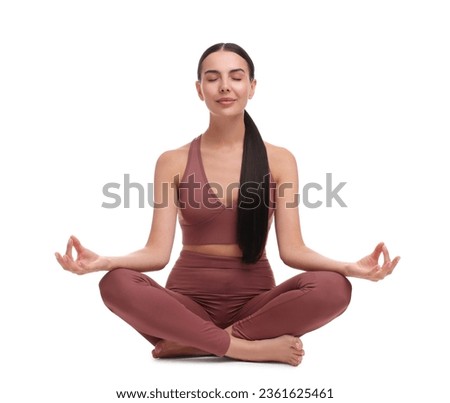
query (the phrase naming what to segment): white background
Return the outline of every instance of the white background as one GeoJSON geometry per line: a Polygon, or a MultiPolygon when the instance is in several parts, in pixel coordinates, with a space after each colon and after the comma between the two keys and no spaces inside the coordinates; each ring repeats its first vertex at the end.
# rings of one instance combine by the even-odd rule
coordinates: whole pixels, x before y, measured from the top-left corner
{"type": "MultiPolygon", "coordinates": [[[[115,390],[186,389],[246,390],[257,395],[259,388],[333,388],[334,402],[435,401],[445,401],[448,359],[448,258],[448,150],[450,93],[449,12],[444,1],[276,1],[86,1],[5,1],[0,4],[1,258],[0,302],[1,316],[1,396],[9,402],[115,402],[115,390]],[[372,251],[378,241],[385,241],[393,255],[403,256],[394,274],[378,284],[352,278],[353,300],[346,313],[329,325],[303,337],[306,355],[301,367],[238,362],[222,359],[152,360],[150,344],[104,307],[97,289],[102,272],[79,277],[61,269],[54,258],[54,251],[64,252],[68,236],[75,233],[87,247],[106,255],[126,254],[145,245],[151,220],[151,207],[137,208],[137,196],[131,208],[104,209],[102,187],[106,182],[121,182],[127,172],[134,182],[152,183],[154,163],[161,152],[187,143],[206,128],[209,116],[194,87],[198,57],[208,46],[222,41],[239,43],[251,54],[256,66],[257,92],[248,109],[266,141],[289,148],[297,158],[302,185],[311,181],[325,185],[325,173],[333,172],[333,180],[348,182],[339,194],[349,207],[301,208],[302,232],[308,245],[323,254],[339,260],[356,260],[372,251]]],[[[278,281],[297,273],[279,261],[273,232],[267,249],[278,281]]],[[[163,283],[180,249],[179,231],[170,265],[153,277],[163,283]]]]}

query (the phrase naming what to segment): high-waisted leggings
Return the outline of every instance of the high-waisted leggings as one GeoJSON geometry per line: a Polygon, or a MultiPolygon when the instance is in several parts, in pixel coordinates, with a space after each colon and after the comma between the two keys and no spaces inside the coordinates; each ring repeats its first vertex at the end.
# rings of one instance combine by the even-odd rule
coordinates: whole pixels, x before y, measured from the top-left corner
{"type": "Polygon", "coordinates": [[[351,284],[345,277],[335,272],[323,271],[313,271],[301,273],[276,286],[270,265],[266,257],[253,264],[243,264],[239,258],[207,255],[188,251],[182,251],[167,280],[166,287],[162,287],[144,273],[124,268],[115,269],[105,274],[100,283],[101,295],[107,307],[135,329],[154,345],[161,340],[169,340],[219,356],[224,356],[229,348],[230,334],[224,329],[231,326],[232,336],[249,340],[268,339],[288,334],[299,337],[324,325],[344,312],[350,302],[351,284]]]}

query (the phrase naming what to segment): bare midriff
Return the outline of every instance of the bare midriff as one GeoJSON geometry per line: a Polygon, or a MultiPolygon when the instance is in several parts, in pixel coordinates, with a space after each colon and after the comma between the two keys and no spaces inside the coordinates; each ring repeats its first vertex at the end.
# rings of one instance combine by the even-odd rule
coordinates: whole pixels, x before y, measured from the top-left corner
{"type": "Polygon", "coordinates": [[[183,245],[183,250],[195,252],[204,254],[222,256],[242,257],[242,252],[237,244],[205,244],[203,245],[183,245]]]}

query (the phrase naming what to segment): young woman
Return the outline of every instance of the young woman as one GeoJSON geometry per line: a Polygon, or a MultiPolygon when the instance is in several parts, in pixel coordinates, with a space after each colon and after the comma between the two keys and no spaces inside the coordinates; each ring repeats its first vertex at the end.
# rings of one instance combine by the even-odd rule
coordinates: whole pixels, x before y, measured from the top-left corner
{"type": "Polygon", "coordinates": [[[400,257],[391,260],[386,246],[380,242],[371,254],[353,263],[339,262],[320,255],[306,246],[302,238],[297,204],[298,182],[295,158],[288,150],[263,142],[256,126],[245,109],[256,88],[253,61],[240,46],[229,44],[215,44],[205,51],[199,61],[196,88],[199,96],[209,110],[210,120],[207,130],[188,144],[162,154],[157,161],[155,172],[155,206],[150,234],[145,247],[129,255],[118,257],[100,256],[84,247],[76,237],[70,236],[65,255],[56,254],[56,258],[63,268],[79,275],[100,270],[109,271],[100,282],[101,295],[107,307],[132,326],[155,346],[153,353],[154,358],[203,355],[207,354],[249,361],[276,361],[296,366],[301,363],[304,352],[300,336],[322,326],[343,313],[351,299],[351,284],[346,278],[350,276],[377,281],[392,273],[400,257]],[[274,219],[280,257],[286,265],[304,271],[281,284],[275,285],[273,274],[265,253],[267,234],[274,219]],[[183,247],[164,288],[142,272],[161,270],[169,262],[174,238],[177,216],[182,229],[183,247]],[[381,266],[377,263],[382,253],[384,262],[381,266]],[[72,254],[74,248],[77,254],[76,260],[72,254]]]}

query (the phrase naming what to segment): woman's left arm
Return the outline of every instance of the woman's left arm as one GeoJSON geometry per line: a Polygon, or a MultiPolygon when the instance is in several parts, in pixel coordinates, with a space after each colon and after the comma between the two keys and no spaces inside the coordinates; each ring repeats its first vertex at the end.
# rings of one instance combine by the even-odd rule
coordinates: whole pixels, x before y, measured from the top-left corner
{"type": "Polygon", "coordinates": [[[271,171],[277,183],[277,188],[275,218],[275,226],[280,257],[285,264],[291,267],[307,271],[321,270],[337,272],[345,276],[357,277],[374,281],[380,280],[392,273],[400,258],[399,255],[391,260],[387,248],[383,242],[379,243],[370,254],[354,262],[342,262],[325,257],[306,246],[303,240],[300,223],[298,204],[298,171],[295,158],[288,150],[272,146],[270,156],[271,171]],[[378,263],[381,253],[383,257],[383,264],[378,263]]]}

